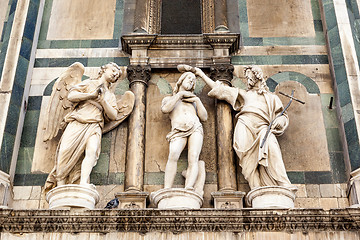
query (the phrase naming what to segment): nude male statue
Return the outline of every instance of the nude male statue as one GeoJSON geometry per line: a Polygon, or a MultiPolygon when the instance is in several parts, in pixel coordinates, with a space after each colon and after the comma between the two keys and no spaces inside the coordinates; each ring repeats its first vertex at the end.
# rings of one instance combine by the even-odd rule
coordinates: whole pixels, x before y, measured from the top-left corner
{"type": "Polygon", "coordinates": [[[168,113],[171,120],[171,132],[166,137],[170,143],[168,159],[165,172],[164,188],[171,188],[173,184],[177,169],[177,162],[187,143],[188,145],[188,168],[186,173],[185,189],[189,190],[193,190],[197,180],[199,172],[199,156],[202,148],[203,140],[203,129],[200,121],[206,121],[208,116],[205,108],[200,100],[193,92],[195,88],[196,78],[194,74],[190,72],[185,72],[179,78],[173,91],[173,95],[163,98],[161,109],[163,113],[168,113]]]}

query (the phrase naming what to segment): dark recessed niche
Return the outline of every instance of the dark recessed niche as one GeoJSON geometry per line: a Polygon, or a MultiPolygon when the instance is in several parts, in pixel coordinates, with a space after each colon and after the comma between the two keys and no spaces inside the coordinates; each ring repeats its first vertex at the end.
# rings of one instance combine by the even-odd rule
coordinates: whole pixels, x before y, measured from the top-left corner
{"type": "Polygon", "coordinates": [[[161,23],[161,34],[202,34],[201,21],[201,0],[162,0],[161,23]]]}

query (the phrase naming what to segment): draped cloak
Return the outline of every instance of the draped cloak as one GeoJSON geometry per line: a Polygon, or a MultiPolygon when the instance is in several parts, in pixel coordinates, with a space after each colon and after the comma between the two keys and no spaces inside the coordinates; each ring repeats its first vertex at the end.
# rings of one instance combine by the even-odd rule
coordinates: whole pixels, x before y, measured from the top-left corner
{"type": "MultiPolygon", "coordinates": [[[[45,184],[45,191],[48,191],[57,186],[57,181],[65,180],[67,185],[74,183],[80,179],[81,171],[81,165],[84,155],[88,139],[94,134],[101,143],[102,130],[105,118],[102,106],[94,100],[86,100],[78,103],[72,111],[64,117],[64,120],[67,125],[61,137],[55,155],[55,165],[48,177],[45,184]]],[[[69,92],[76,91],[84,93],[88,93],[95,90],[100,83],[95,80],[86,80],[70,89],[69,92]]],[[[106,90],[104,98],[117,110],[116,98],[114,94],[106,90]]],[[[100,144],[96,150],[96,158],[97,160],[100,154],[101,147],[100,144]]],[[[97,164],[95,163],[93,167],[97,164]]]]}
{"type": "Polygon", "coordinates": [[[233,147],[239,158],[239,163],[242,169],[242,173],[249,184],[251,189],[263,186],[292,186],[287,176],[280,149],[276,136],[281,135],[287,127],[289,122],[288,117],[285,113],[282,117],[285,119],[285,125],[278,129],[271,130],[263,147],[259,147],[264,138],[269,125],[284,109],[281,101],[274,93],[264,92],[258,96],[265,99],[266,105],[247,104],[243,105],[244,103],[242,94],[246,94],[245,90],[227,86],[216,81],[216,86],[210,91],[208,95],[229,102],[232,106],[234,110],[239,111],[236,116],[236,125],[234,130],[233,147]]]}

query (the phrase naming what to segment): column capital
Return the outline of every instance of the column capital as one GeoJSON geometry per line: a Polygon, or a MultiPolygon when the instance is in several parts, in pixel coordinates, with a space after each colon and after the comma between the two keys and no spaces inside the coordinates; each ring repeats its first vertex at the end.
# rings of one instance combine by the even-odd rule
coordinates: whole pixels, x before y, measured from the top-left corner
{"type": "Polygon", "coordinates": [[[234,69],[233,65],[229,64],[216,64],[210,67],[210,78],[216,81],[221,81],[231,86],[231,81],[233,77],[233,73],[234,69]]]}
{"type": "Polygon", "coordinates": [[[127,68],[127,75],[128,79],[130,82],[130,86],[135,83],[141,83],[147,86],[147,84],[151,77],[151,66],[149,65],[129,65],[127,68]]]}

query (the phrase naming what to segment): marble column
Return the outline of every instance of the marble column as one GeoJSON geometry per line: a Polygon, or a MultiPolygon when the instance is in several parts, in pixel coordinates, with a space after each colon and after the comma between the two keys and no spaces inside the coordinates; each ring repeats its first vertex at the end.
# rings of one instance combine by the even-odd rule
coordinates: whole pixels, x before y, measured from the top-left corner
{"type": "MultiPolygon", "coordinates": [[[[238,208],[242,208],[243,206],[242,200],[245,194],[245,193],[237,191],[236,164],[235,157],[232,145],[233,141],[233,131],[232,110],[230,105],[224,101],[217,100],[216,105],[216,128],[217,146],[218,148],[217,153],[218,181],[218,192],[210,193],[214,199],[214,207],[218,209],[238,208]]],[[[210,68],[210,77],[215,81],[219,81],[230,86],[233,75],[234,67],[230,64],[216,64],[210,68]]]]}
{"type": "Polygon", "coordinates": [[[134,32],[137,33],[148,33],[148,29],[147,25],[148,19],[147,21],[149,9],[149,1],[145,0],[136,0],[135,16],[134,23],[134,32]]]}
{"type": "MultiPolygon", "coordinates": [[[[216,123],[218,154],[217,152],[218,166],[218,189],[221,191],[226,190],[230,190],[234,191],[237,190],[236,177],[236,170],[234,160],[234,153],[232,145],[233,139],[233,125],[231,107],[226,101],[217,100],[216,107],[216,123]]],[[[233,75],[234,67],[229,64],[218,64],[210,68],[210,77],[215,81],[219,81],[230,86],[233,75]]]]}
{"type": "Polygon", "coordinates": [[[214,8],[215,16],[215,32],[229,32],[227,20],[227,1],[225,0],[216,0],[215,3],[215,10],[214,8]]]}
{"type": "Polygon", "coordinates": [[[135,103],[133,111],[129,119],[129,131],[125,170],[125,187],[124,185],[125,192],[131,191],[136,192],[141,192],[143,189],[144,162],[145,146],[145,125],[146,103],[146,93],[147,83],[150,79],[151,75],[150,71],[151,71],[150,65],[140,66],[142,65],[130,65],[127,69],[128,77],[130,84],[131,91],[135,94],[135,103]]]}

